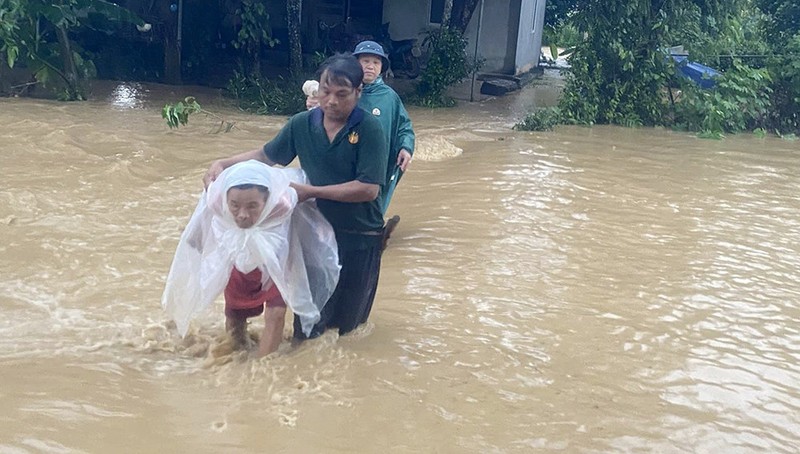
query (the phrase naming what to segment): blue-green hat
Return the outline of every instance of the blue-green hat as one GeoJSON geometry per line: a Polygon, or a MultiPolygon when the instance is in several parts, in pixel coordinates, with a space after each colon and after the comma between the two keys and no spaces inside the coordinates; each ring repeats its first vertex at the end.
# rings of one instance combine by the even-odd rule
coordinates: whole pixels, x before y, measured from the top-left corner
{"type": "Polygon", "coordinates": [[[369,54],[378,56],[382,58],[383,68],[384,72],[389,67],[389,63],[388,56],[385,52],[382,46],[376,42],[372,41],[362,41],[356,45],[353,55],[357,57],[362,54],[369,54]]]}

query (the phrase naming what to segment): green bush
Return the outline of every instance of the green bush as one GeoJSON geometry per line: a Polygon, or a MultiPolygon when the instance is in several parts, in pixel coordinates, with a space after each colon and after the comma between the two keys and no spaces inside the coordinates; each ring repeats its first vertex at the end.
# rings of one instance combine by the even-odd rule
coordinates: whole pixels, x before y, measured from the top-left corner
{"type": "Polygon", "coordinates": [[[664,54],[658,50],[661,43],[666,20],[662,15],[651,16],[651,2],[644,0],[589,2],[577,11],[571,20],[581,33],[586,33],[587,39],[580,40],[569,59],[571,67],[564,93],[559,106],[566,121],[582,124],[614,124],[657,125],[663,123],[666,104],[662,94],[669,68],[664,54]]]}
{"type": "Polygon", "coordinates": [[[261,50],[262,46],[274,47],[278,42],[273,36],[266,3],[258,0],[241,0],[234,16],[239,19],[241,24],[236,37],[232,44],[235,48],[244,50],[246,58],[242,60],[242,64],[254,78],[261,78],[261,50]]]}
{"type": "MultiPolygon", "coordinates": [[[[756,8],[743,8],[734,14],[726,15],[716,19],[712,16],[704,15],[699,6],[692,4],[684,4],[671,19],[667,26],[671,31],[665,36],[669,43],[684,46],[692,61],[697,61],[725,72],[733,66],[733,55],[763,55],[769,53],[769,47],[766,42],[763,27],[764,15],[756,8]]],[[[752,66],[762,66],[762,61],[750,57],[746,62],[752,66]]]]}
{"type": "Polygon", "coordinates": [[[226,87],[229,94],[236,99],[240,108],[246,111],[264,115],[271,114],[280,114],[291,115],[305,110],[305,96],[301,88],[303,83],[306,79],[302,77],[281,77],[270,79],[252,76],[245,76],[236,70],[233,76],[226,87]]]}
{"type": "MultiPolygon", "coordinates": [[[[722,138],[723,134],[752,130],[758,135],[772,132],[784,138],[793,138],[800,133],[800,44],[800,4],[795,0],[738,0],[702,2],[680,0],[673,2],[652,2],[645,0],[583,1],[578,9],[563,8],[562,17],[588,38],[579,40],[570,58],[571,68],[560,105],[560,122],[585,124],[606,123],[628,126],[663,125],[695,131],[703,138],[722,138]],[[692,60],[720,70],[723,74],[712,89],[704,90],[692,82],[679,76],[672,61],[660,48],[682,44],[692,60]],[[683,90],[671,109],[667,102],[677,85],[683,90]]],[[[547,113],[535,112],[516,127],[545,127],[547,113]]],[[[554,27],[547,39],[557,40],[554,27]]]]}
{"type": "Polygon", "coordinates": [[[480,68],[481,63],[473,61],[467,54],[468,40],[459,30],[443,27],[428,32],[422,43],[429,57],[425,68],[421,73],[419,82],[415,85],[415,93],[410,97],[409,102],[426,107],[451,107],[456,102],[445,94],[448,87],[461,82],[480,68]]]}
{"type": "Polygon", "coordinates": [[[783,56],[775,56],[769,59],[767,66],[773,81],[773,91],[771,99],[772,105],[772,110],[769,116],[769,128],[780,133],[800,133],[800,56],[800,33],[797,33],[789,42],[785,44],[783,56]]]}
{"type": "Polygon", "coordinates": [[[733,67],[718,78],[713,88],[704,90],[690,81],[683,81],[683,94],[675,106],[675,125],[688,130],[700,132],[701,136],[717,138],[726,132],[738,132],[765,127],[770,107],[771,79],[767,69],[756,69],[745,65],[734,59],[733,67]]]}
{"type": "Polygon", "coordinates": [[[553,45],[558,47],[567,48],[576,46],[580,40],[580,34],[575,26],[568,22],[563,22],[554,27],[549,25],[544,28],[543,32],[542,45],[553,45]]]}
{"type": "Polygon", "coordinates": [[[549,108],[541,108],[530,113],[520,122],[514,125],[513,129],[523,131],[549,131],[553,129],[555,125],[562,123],[561,113],[558,108],[551,107],[549,108]]]}

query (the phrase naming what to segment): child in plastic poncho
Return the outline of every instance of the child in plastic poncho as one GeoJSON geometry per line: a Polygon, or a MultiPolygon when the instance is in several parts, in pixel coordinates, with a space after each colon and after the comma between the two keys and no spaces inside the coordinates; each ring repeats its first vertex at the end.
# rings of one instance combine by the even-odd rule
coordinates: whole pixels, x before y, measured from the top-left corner
{"type": "Polygon", "coordinates": [[[309,110],[313,108],[318,107],[319,103],[318,94],[319,86],[319,82],[316,80],[306,80],[303,85],[302,89],[306,97],[306,108],[309,110]]]}
{"type": "Polygon", "coordinates": [[[224,290],[225,300],[226,329],[238,347],[247,346],[246,319],[265,313],[265,324],[256,354],[263,356],[276,350],[282,338],[286,305],[300,318],[303,332],[307,334],[320,318],[320,311],[335,289],[339,274],[337,246],[332,228],[312,202],[297,205],[297,195],[289,182],[305,182],[305,175],[300,169],[277,169],[252,160],[237,164],[225,170],[200,198],[196,209],[179,242],[162,299],[162,305],[175,321],[180,335],[185,336],[191,318],[210,305],[224,290]]]}

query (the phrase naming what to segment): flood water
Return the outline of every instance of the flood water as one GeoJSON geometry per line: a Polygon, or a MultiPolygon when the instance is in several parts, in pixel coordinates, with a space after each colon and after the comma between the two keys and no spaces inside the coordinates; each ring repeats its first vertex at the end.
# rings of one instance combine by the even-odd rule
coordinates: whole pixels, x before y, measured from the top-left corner
{"type": "Polygon", "coordinates": [[[514,98],[483,101],[448,110],[409,109],[418,134],[418,152],[388,211],[403,218],[383,258],[379,290],[369,324],[342,338],[332,332],[294,348],[286,340],[276,355],[256,361],[229,351],[223,332],[222,302],[195,321],[188,337],[182,340],[160,309],[160,298],[178,238],[196,203],[204,171],[213,159],[258,147],[276,133],[286,118],[249,116],[231,109],[213,92],[198,89],[109,83],[99,85],[91,102],[75,103],[0,98],[0,433],[0,453],[75,452],[441,452],[502,453],[530,452],[791,453],[800,446],[800,147],[798,142],[744,135],[713,142],[666,130],[565,127],[544,134],[510,131],[524,106],[537,103],[535,87],[514,98]],[[227,134],[209,134],[215,120],[194,115],[187,127],[170,131],[160,117],[160,107],[193,93],[202,105],[236,121],[237,129],[227,134]]]}

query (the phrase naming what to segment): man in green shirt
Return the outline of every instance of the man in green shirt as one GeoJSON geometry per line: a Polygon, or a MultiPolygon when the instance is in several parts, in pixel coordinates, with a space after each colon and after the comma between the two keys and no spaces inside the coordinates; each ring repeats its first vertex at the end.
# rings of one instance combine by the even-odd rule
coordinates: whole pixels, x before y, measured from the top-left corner
{"type": "MultiPolygon", "coordinates": [[[[383,218],[379,197],[387,173],[388,149],[380,123],[357,105],[361,90],[363,71],[357,59],[351,55],[335,55],[323,63],[318,96],[319,108],[294,115],[273,140],[260,149],[254,150],[212,163],[204,179],[206,186],[226,168],[238,162],[254,159],[273,165],[287,165],[297,156],[311,184],[293,184],[300,202],[314,198],[320,210],[333,227],[337,239],[341,269],[339,282],[335,291],[323,309],[321,318],[309,337],[317,337],[329,327],[338,327],[340,335],[347,333],[368,319],[377,289],[381,258],[381,244],[383,236],[383,218]]],[[[299,339],[305,338],[295,318],[295,337],[299,339]]]]}

